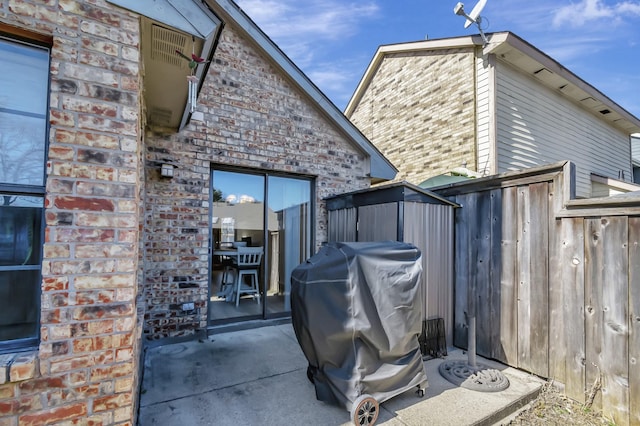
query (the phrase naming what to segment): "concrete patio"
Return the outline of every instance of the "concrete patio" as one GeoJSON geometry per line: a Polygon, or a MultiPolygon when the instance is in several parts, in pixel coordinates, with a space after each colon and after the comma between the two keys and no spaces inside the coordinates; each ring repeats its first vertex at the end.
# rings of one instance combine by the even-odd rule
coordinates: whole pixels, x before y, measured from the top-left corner
{"type": "MultiPolygon", "coordinates": [[[[143,380],[140,399],[139,426],[256,425],[288,425],[301,424],[324,425],[350,425],[349,413],[344,408],[332,406],[316,400],[314,388],[306,376],[307,362],[297,342],[291,324],[285,324],[212,335],[206,341],[192,341],[148,348],[145,355],[143,380]]],[[[511,383],[506,390],[494,393],[473,391],[455,386],[443,378],[437,370],[442,358],[425,361],[429,385],[424,398],[418,398],[412,390],[382,403],[377,425],[493,425],[505,418],[537,396],[543,381],[534,376],[479,357],[478,362],[503,371],[511,383]]],[[[445,360],[466,359],[466,354],[453,348],[445,360]]]]}

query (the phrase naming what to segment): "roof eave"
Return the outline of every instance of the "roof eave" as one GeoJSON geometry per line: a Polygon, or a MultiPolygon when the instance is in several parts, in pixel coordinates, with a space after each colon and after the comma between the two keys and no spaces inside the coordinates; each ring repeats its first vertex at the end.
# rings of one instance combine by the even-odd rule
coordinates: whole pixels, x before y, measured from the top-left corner
{"type": "Polygon", "coordinates": [[[516,67],[521,68],[513,59],[509,57],[509,52],[514,49],[539,64],[541,70],[545,69],[550,72],[548,82],[543,79],[542,74],[535,77],[543,84],[559,92],[565,97],[577,103],[583,108],[604,121],[630,134],[640,132],[640,120],[594,87],[563,66],[558,62],[543,52],[513,33],[509,32],[492,34],[491,41],[483,50],[484,55],[494,54],[504,61],[516,67]],[[609,110],[606,114],[600,113],[604,110],[609,110]],[[551,84],[551,79],[559,83],[551,84]]]}
{"type": "MultiPolygon", "coordinates": [[[[513,33],[507,31],[486,34],[490,42],[483,47],[483,55],[494,54],[507,62],[506,54],[509,50],[514,49],[527,56],[566,82],[567,86],[562,88],[549,86],[581,105],[585,110],[590,111],[597,117],[630,134],[640,133],[640,120],[594,87],[564,67],[560,63],[513,33]],[[605,115],[599,112],[607,108],[611,112],[605,115]]],[[[356,108],[385,56],[389,54],[444,49],[461,48],[477,46],[484,46],[480,34],[462,37],[428,40],[406,43],[380,46],[366,70],[345,110],[345,116],[350,117],[356,108]]]]}

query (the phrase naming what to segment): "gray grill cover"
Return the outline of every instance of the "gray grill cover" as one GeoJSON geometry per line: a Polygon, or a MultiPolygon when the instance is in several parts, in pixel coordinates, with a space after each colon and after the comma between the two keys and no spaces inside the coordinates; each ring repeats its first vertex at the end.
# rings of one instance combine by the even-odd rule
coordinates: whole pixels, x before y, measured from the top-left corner
{"type": "Polygon", "coordinates": [[[309,363],[309,373],[315,385],[317,399],[349,408],[358,396],[368,393],[380,403],[419,384],[426,384],[427,380],[417,337],[421,332],[422,306],[420,299],[421,252],[414,245],[398,242],[377,242],[373,243],[331,243],[321,248],[319,252],[292,272],[291,306],[293,327],[300,345],[309,363]]]}

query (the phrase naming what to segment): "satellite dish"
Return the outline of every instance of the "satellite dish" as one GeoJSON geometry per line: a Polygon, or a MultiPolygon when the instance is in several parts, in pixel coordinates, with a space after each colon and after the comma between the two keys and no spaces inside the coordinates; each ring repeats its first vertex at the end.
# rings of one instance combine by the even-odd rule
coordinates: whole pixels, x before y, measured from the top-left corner
{"type": "Polygon", "coordinates": [[[464,28],[468,28],[470,25],[479,21],[480,15],[487,2],[487,0],[480,0],[474,7],[471,12],[468,16],[466,21],[464,25],[464,28]]]}
{"type": "Polygon", "coordinates": [[[473,8],[471,12],[467,14],[464,9],[464,4],[460,2],[455,5],[454,9],[454,13],[457,15],[466,17],[466,21],[463,28],[468,28],[472,24],[476,24],[485,45],[489,42],[488,41],[481,27],[482,19],[480,15],[488,0],[479,0],[477,4],[473,8]]]}

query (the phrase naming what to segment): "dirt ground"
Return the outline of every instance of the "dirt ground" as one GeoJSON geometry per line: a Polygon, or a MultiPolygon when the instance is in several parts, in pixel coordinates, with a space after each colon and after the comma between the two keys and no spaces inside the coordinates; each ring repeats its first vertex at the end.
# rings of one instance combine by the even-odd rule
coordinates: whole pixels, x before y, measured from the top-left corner
{"type": "Polygon", "coordinates": [[[531,426],[554,425],[599,426],[614,426],[615,424],[602,416],[599,412],[593,411],[587,406],[572,400],[564,396],[552,385],[548,383],[544,385],[540,395],[530,405],[530,407],[520,413],[517,417],[507,424],[511,426],[533,425],[531,426]]]}

